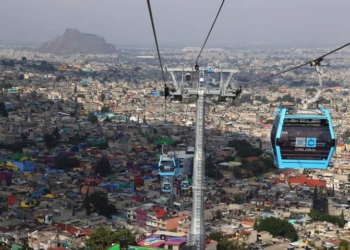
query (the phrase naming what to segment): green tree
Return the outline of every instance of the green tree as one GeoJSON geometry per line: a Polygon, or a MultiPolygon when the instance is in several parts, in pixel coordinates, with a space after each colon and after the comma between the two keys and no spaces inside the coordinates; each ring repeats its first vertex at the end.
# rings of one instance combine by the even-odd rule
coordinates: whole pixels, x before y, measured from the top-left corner
{"type": "Polygon", "coordinates": [[[277,87],[279,86],[273,85],[271,86],[270,87],[269,85],[268,90],[272,92],[277,92],[279,88],[277,87]]]}
{"type": "Polygon", "coordinates": [[[91,204],[89,191],[89,189],[86,193],[83,203],[83,205],[86,210],[86,215],[89,216],[91,215],[91,204]]]}
{"type": "Polygon", "coordinates": [[[209,234],[208,239],[217,241],[218,242],[219,242],[223,240],[223,234],[220,232],[213,232],[209,234]]]}
{"type": "Polygon", "coordinates": [[[110,111],[109,107],[105,106],[104,105],[101,109],[102,114],[103,113],[106,113],[110,111]]]}
{"type": "Polygon", "coordinates": [[[58,127],[57,127],[53,130],[52,135],[56,142],[60,139],[60,135],[58,127]]]}
{"type": "Polygon", "coordinates": [[[331,223],[337,225],[342,228],[343,228],[345,224],[345,220],[343,212],[342,213],[340,216],[336,216],[330,215],[326,213],[321,213],[319,210],[313,209],[312,208],[309,214],[310,218],[314,221],[323,221],[331,223]]]}
{"type": "Polygon", "coordinates": [[[99,162],[95,168],[95,174],[98,174],[104,177],[105,177],[112,172],[112,167],[111,169],[110,163],[107,157],[102,157],[99,162]]]}
{"type": "MultiPolygon", "coordinates": [[[[21,246],[20,250],[35,250],[29,246],[28,241],[25,241],[21,246]]],[[[10,247],[9,249],[11,249],[10,247]]]]}
{"type": "Polygon", "coordinates": [[[243,200],[243,198],[239,195],[235,195],[234,198],[234,203],[239,204],[241,204],[243,200]]]}
{"type": "Polygon", "coordinates": [[[313,203],[314,205],[317,204],[318,200],[318,191],[316,186],[314,187],[313,196],[313,203]]]}
{"type": "Polygon", "coordinates": [[[55,139],[52,134],[45,134],[44,137],[45,145],[50,149],[56,146],[56,144],[57,144],[55,139]]]}
{"type": "Polygon", "coordinates": [[[288,222],[289,221],[279,219],[277,218],[271,217],[269,218],[268,218],[257,220],[254,226],[255,229],[260,232],[261,231],[266,231],[268,232],[275,237],[280,236],[287,238],[292,241],[297,241],[298,237],[296,230],[293,225],[288,222]]]}
{"type": "Polygon", "coordinates": [[[106,99],[106,97],[104,93],[102,93],[100,98],[102,102],[106,99]]]}
{"type": "Polygon", "coordinates": [[[225,237],[222,241],[218,242],[217,249],[218,250],[231,250],[231,249],[233,250],[234,249],[234,245],[232,241],[230,241],[226,238],[225,237]]]}
{"type": "Polygon", "coordinates": [[[56,158],[55,164],[55,168],[59,169],[70,170],[74,168],[76,168],[80,166],[80,161],[76,158],[72,157],[60,156],[56,158]]]}
{"type": "Polygon", "coordinates": [[[103,215],[110,218],[111,216],[116,214],[116,212],[117,212],[115,207],[113,204],[109,204],[108,201],[107,193],[106,193],[102,191],[95,191],[89,195],[90,205],[91,203],[92,207],[98,214],[103,215]]]}
{"type": "Polygon", "coordinates": [[[282,192],[280,191],[276,191],[276,199],[280,198],[278,197],[282,195],[282,192]]]}
{"type": "Polygon", "coordinates": [[[98,122],[98,118],[93,114],[89,114],[88,119],[89,122],[94,123],[98,122]]]}
{"type": "Polygon", "coordinates": [[[350,246],[349,242],[345,240],[341,240],[339,244],[339,246],[338,250],[350,250],[350,246]]]}
{"type": "Polygon", "coordinates": [[[102,191],[94,191],[89,195],[89,199],[90,203],[98,214],[99,213],[108,205],[108,198],[106,193],[102,191]]]}
{"type": "Polygon", "coordinates": [[[21,139],[24,141],[28,140],[27,139],[27,135],[23,133],[21,133],[21,139]]]}
{"type": "Polygon", "coordinates": [[[233,173],[236,179],[237,177],[238,179],[242,177],[242,175],[241,170],[239,166],[234,166],[233,169],[233,173]]]}
{"type": "Polygon", "coordinates": [[[7,110],[5,109],[2,113],[3,118],[4,117],[8,117],[9,115],[7,110]]]}
{"type": "Polygon", "coordinates": [[[205,175],[209,177],[210,178],[221,179],[223,176],[220,171],[219,167],[213,162],[213,158],[211,157],[207,157],[205,163],[205,175]]]}
{"type": "Polygon", "coordinates": [[[221,220],[222,218],[222,211],[221,210],[217,210],[216,213],[216,217],[215,215],[216,219],[221,220]]]}
{"type": "Polygon", "coordinates": [[[114,232],[110,229],[109,228],[99,227],[93,232],[85,242],[86,246],[93,250],[105,250],[109,248],[113,245],[119,243],[120,239],[125,238],[127,238],[128,242],[129,245],[133,245],[136,243],[134,234],[133,234],[128,230],[124,230],[116,232],[114,232]]]}
{"type": "Polygon", "coordinates": [[[340,226],[341,224],[343,228],[345,224],[346,223],[344,215],[344,211],[343,209],[340,217],[340,226]]]}

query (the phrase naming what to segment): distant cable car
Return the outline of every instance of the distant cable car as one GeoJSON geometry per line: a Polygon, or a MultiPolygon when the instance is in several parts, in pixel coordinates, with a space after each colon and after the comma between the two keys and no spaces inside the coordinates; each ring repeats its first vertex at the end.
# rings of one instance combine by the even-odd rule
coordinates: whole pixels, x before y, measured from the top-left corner
{"type": "Polygon", "coordinates": [[[183,180],[181,183],[181,190],[188,190],[190,185],[189,186],[189,182],[187,180],[183,180]]]}
{"type": "Polygon", "coordinates": [[[207,70],[207,73],[213,73],[212,67],[211,69],[210,66],[207,70]]]}
{"type": "Polygon", "coordinates": [[[183,178],[182,174],[178,174],[177,176],[177,180],[181,181],[183,178]]]}
{"type": "Polygon", "coordinates": [[[160,156],[158,166],[158,170],[160,175],[163,176],[174,176],[178,169],[176,164],[175,159],[173,156],[171,156],[164,154],[163,150],[164,148],[164,144],[162,147],[162,153],[160,156]]]}
{"type": "Polygon", "coordinates": [[[167,192],[167,193],[171,192],[172,188],[171,182],[169,177],[165,177],[162,184],[162,190],[163,192],[167,192]]]}

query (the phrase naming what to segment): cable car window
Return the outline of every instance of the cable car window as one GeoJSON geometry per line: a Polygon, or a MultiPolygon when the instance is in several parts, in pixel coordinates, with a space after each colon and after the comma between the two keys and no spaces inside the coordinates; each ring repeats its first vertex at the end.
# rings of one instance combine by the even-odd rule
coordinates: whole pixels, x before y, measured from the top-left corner
{"type": "Polygon", "coordinates": [[[301,120],[285,119],[283,125],[280,139],[277,142],[280,147],[281,151],[281,155],[282,159],[312,160],[327,160],[330,153],[331,147],[334,147],[332,140],[328,120],[301,120]]]}
{"type": "Polygon", "coordinates": [[[171,171],[170,172],[174,171],[175,168],[174,163],[172,160],[163,160],[162,159],[161,164],[159,167],[160,171],[163,172],[167,172],[171,171]]]}
{"type": "Polygon", "coordinates": [[[277,155],[276,150],[276,135],[280,119],[280,116],[276,116],[275,122],[274,123],[272,127],[271,134],[271,143],[273,151],[274,156],[276,156],[277,155]]]}

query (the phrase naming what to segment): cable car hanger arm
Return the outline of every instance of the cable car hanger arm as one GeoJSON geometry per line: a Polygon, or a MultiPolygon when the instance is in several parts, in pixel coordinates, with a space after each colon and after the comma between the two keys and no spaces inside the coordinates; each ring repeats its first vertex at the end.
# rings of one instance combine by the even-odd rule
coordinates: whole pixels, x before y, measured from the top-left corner
{"type": "Polygon", "coordinates": [[[308,105],[310,104],[317,103],[322,93],[323,89],[322,75],[323,73],[320,62],[319,60],[318,63],[314,65],[317,73],[319,84],[318,88],[317,86],[317,91],[315,95],[312,99],[306,99],[302,100],[303,109],[305,110],[308,109],[308,105]]]}

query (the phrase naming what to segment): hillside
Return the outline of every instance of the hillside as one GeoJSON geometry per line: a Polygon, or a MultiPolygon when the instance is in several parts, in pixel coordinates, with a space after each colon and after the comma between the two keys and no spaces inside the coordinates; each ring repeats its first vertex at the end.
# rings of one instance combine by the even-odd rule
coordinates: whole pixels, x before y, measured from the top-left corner
{"type": "Polygon", "coordinates": [[[115,46],[111,44],[106,43],[105,39],[96,35],[83,33],[75,29],[66,29],[65,33],[53,40],[46,42],[37,49],[41,52],[52,53],[77,53],[77,52],[89,54],[107,54],[115,52],[115,46]]]}

